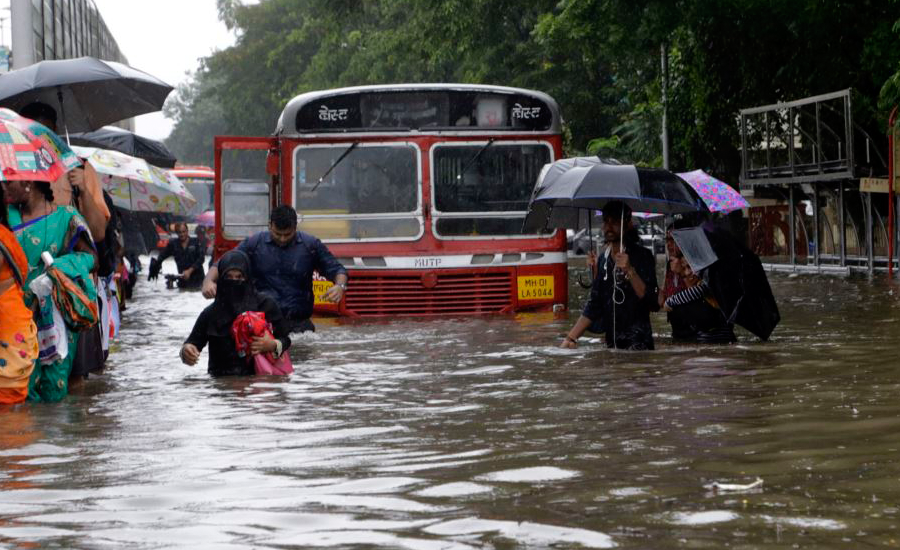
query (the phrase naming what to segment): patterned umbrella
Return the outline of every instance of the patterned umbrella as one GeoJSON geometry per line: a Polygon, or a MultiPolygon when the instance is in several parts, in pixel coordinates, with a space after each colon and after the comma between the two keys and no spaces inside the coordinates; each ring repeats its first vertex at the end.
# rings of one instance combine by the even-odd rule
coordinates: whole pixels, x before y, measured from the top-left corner
{"type": "Polygon", "coordinates": [[[199,225],[210,227],[215,226],[215,211],[210,210],[200,214],[196,217],[195,222],[199,225]]]}
{"type": "Polygon", "coordinates": [[[53,181],[72,168],[80,165],[78,158],[66,144],[54,133],[43,125],[23,117],[8,109],[0,108],[0,180],[28,180],[53,181]]]}
{"type": "Polygon", "coordinates": [[[728,184],[711,176],[700,169],[676,174],[683,179],[701,196],[711,212],[719,212],[726,213],[749,207],[749,203],[733,188],[728,184]]]}
{"type": "Polygon", "coordinates": [[[186,215],[196,200],[176,176],[170,172],[152,165],[141,159],[115,151],[87,147],[71,146],[74,151],[92,165],[97,172],[104,188],[112,197],[114,204],[128,210],[167,213],[186,215]]]}

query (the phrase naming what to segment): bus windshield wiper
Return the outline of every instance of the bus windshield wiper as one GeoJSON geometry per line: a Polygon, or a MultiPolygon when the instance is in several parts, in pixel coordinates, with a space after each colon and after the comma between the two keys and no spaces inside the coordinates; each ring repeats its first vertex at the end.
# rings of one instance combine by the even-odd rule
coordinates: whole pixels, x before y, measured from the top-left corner
{"type": "Polygon", "coordinates": [[[470,167],[477,161],[487,148],[489,148],[494,142],[496,138],[490,138],[466,164],[457,176],[457,181],[461,180],[463,176],[470,167]]]}
{"type": "Polygon", "coordinates": [[[359,145],[359,142],[353,142],[337,159],[329,168],[318,180],[310,191],[310,192],[314,192],[323,181],[349,154],[352,151],[359,145]]]}

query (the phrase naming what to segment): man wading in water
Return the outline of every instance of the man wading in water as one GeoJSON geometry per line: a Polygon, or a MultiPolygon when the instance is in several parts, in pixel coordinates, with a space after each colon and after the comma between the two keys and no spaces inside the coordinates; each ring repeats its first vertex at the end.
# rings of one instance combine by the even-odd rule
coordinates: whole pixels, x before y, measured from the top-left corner
{"type": "Polygon", "coordinates": [[[148,281],[158,277],[162,263],[167,257],[174,257],[179,274],[177,282],[180,289],[196,289],[200,287],[204,279],[203,263],[205,255],[205,251],[197,239],[190,237],[188,228],[186,223],[180,221],[176,226],[177,239],[170,239],[164,251],[155,259],[151,259],[151,264],[149,270],[148,281]]]}
{"type": "Polygon", "coordinates": [[[605,253],[597,260],[592,250],[588,260],[596,263],[595,277],[592,284],[590,296],[579,319],[566,335],[560,347],[567,348],[577,348],[577,339],[589,328],[594,332],[605,332],[607,347],[635,350],[652,350],[654,346],[649,314],[659,309],[654,253],[642,246],[632,222],[631,209],[621,201],[613,201],[604,206],[602,226],[607,247],[605,253]]]}
{"type": "MultiPolygon", "coordinates": [[[[291,206],[281,205],[272,210],[270,217],[269,230],[258,233],[241,242],[237,248],[250,258],[252,282],[257,291],[271,296],[277,302],[289,323],[291,332],[315,331],[315,327],[309,318],[312,314],[314,303],[312,275],[314,270],[335,283],[325,294],[324,299],[333,302],[339,302],[346,291],[347,272],[321,241],[313,236],[297,230],[297,213],[291,206]]],[[[214,299],[219,271],[217,265],[212,265],[203,283],[203,296],[214,299]]]]}

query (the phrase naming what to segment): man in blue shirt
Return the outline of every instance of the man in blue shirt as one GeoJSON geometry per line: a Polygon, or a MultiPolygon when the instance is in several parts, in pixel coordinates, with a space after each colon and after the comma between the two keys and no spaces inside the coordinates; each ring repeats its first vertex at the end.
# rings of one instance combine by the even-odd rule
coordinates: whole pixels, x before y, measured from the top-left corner
{"type": "MultiPolygon", "coordinates": [[[[291,206],[283,205],[275,208],[270,215],[269,229],[247,238],[237,248],[249,255],[251,266],[251,278],[257,291],[268,294],[275,299],[291,326],[291,332],[314,331],[315,327],[309,319],[312,314],[314,301],[312,276],[313,270],[335,283],[322,297],[326,300],[337,303],[342,299],[346,290],[347,272],[319,239],[297,230],[297,213],[291,206]]],[[[205,298],[215,298],[218,269],[214,264],[203,281],[202,291],[205,298]]]]}

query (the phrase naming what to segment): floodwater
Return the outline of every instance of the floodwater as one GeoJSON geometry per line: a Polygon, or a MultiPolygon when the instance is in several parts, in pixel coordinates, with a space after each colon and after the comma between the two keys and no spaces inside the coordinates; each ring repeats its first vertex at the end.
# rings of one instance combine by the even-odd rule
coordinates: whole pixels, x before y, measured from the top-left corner
{"type": "Polygon", "coordinates": [[[140,283],[106,373],[88,381],[61,404],[22,405],[0,413],[0,548],[169,549],[403,548],[421,550],[487,548],[857,548],[900,546],[900,307],[900,288],[883,279],[769,274],[784,317],[769,343],[759,343],[742,330],[737,345],[718,347],[672,345],[663,316],[654,317],[658,350],[651,352],[610,351],[595,337],[574,351],[555,348],[578,312],[456,320],[405,320],[343,324],[323,320],[316,334],[297,337],[291,351],[297,372],[288,378],[209,379],[204,366],[186,367],[177,360],[179,346],[205,302],[199,294],[165,290],[163,283],[140,283]],[[762,480],[749,490],[712,484],[747,485],[762,480]]]}

